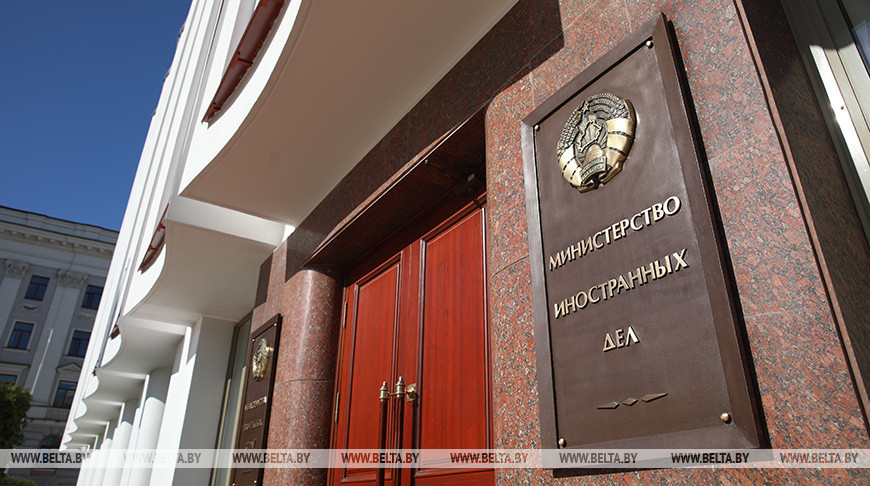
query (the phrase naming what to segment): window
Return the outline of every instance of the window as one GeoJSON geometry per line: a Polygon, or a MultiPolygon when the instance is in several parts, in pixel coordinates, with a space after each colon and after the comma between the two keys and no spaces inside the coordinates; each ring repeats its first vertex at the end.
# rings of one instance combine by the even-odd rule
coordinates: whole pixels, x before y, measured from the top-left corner
{"type": "Polygon", "coordinates": [[[60,381],[58,385],[53,405],[54,407],[63,408],[70,408],[72,403],[77,383],[68,381],[60,381]]]}
{"type": "MultiPolygon", "coordinates": [[[[235,445],[240,429],[238,425],[240,415],[242,411],[242,402],[250,332],[251,326],[251,319],[247,318],[235,327],[232,346],[229,356],[224,392],[225,399],[223,405],[218,436],[218,447],[224,449],[232,449],[235,445]]],[[[227,462],[222,462],[214,469],[213,486],[230,484],[231,464],[227,462]]]]}
{"type": "Polygon", "coordinates": [[[6,374],[0,374],[0,383],[3,383],[9,385],[14,385],[17,380],[17,376],[16,375],[6,374]]]}
{"type": "Polygon", "coordinates": [[[29,340],[33,330],[34,325],[30,323],[16,322],[13,328],[7,347],[18,349],[28,349],[29,340]]]}
{"type": "Polygon", "coordinates": [[[61,441],[61,437],[54,435],[50,435],[43,438],[40,444],[39,449],[58,449],[60,445],[61,441]]]}
{"type": "Polygon", "coordinates": [[[90,332],[75,330],[73,334],[69,349],[67,354],[71,356],[84,357],[86,353],[90,336],[90,332]]]}
{"type": "Polygon", "coordinates": [[[101,300],[101,296],[103,291],[102,287],[89,285],[87,286],[82,306],[82,308],[94,309],[98,309],[101,300]]]}
{"type": "Polygon", "coordinates": [[[32,277],[25,296],[26,299],[41,301],[43,300],[49,282],[49,278],[35,275],[32,277]]]}
{"type": "Polygon", "coordinates": [[[812,84],[833,140],[866,235],[870,239],[870,141],[870,126],[867,115],[870,107],[870,5],[866,0],[781,0],[789,21],[812,84]]]}

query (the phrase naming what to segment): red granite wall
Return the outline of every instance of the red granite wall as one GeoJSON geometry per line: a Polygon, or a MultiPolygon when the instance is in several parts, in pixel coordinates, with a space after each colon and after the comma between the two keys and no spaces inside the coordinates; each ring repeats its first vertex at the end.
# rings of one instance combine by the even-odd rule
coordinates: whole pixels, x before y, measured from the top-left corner
{"type": "Polygon", "coordinates": [[[784,18],[781,5],[777,2],[739,2],[749,32],[750,46],[761,63],[757,63],[777,130],[794,181],[814,247],[821,263],[822,277],[825,281],[835,318],[839,324],[843,341],[851,344],[850,362],[856,385],[866,413],[870,406],[870,303],[870,271],[870,249],[855,208],[847,182],[842,173],[832,169],[838,160],[833,142],[825,136],[827,130],[822,111],[823,107],[814,97],[809,78],[793,40],[793,35],[784,18]]]}
{"type": "MultiPolygon", "coordinates": [[[[775,448],[870,448],[870,442],[819,263],[819,256],[783,147],[783,133],[777,131],[742,18],[732,0],[666,1],[616,0],[521,0],[373,150],[267,261],[265,302],[254,310],[254,327],[278,312],[285,314],[268,446],[277,448],[328,447],[341,283],[341,268],[299,269],[309,254],[354,211],[423,152],[430,143],[480,109],[484,109],[488,208],[487,234],[495,448],[539,448],[538,400],[519,120],[634,29],[661,11],[673,22],[686,71],[736,281],[771,446],[775,448]]],[[[681,484],[815,480],[821,483],[868,482],[867,471],[833,470],[657,470],[554,479],[551,470],[497,470],[499,484],[665,482],[681,484]]],[[[325,473],[267,470],[266,484],[322,484],[325,473]]]]}
{"type": "MultiPolygon", "coordinates": [[[[282,314],[283,319],[272,398],[271,417],[267,440],[269,449],[285,449],[294,448],[317,449],[328,448],[330,431],[338,332],[340,321],[340,302],[343,282],[340,269],[326,267],[310,268],[297,272],[289,281],[284,281],[284,254],[282,245],[266,263],[269,268],[261,272],[261,278],[269,281],[265,303],[255,308],[252,318],[252,331],[276,314],[282,314]]],[[[293,484],[324,484],[327,471],[311,469],[265,469],[264,484],[284,485],[293,484]]]]}
{"type": "MultiPolygon", "coordinates": [[[[662,2],[600,0],[580,5],[563,3],[561,49],[495,97],[487,112],[488,183],[491,223],[489,268],[493,327],[494,387],[496,446],[507,448],[539,447],[537,414],[514,411],[537,411],[533,327],[527,251],[522,168],[518,121],[623,37],[617,33],[631,31],[660,10],[674,23],[708,161],[736,279],[769,436],[772,448],[832,448],[867,447],[868,436],[832,313],[792,180],[736,8],[732,1],[662,2]]],[[[841,470],[805,471],[693,471],[663,470],[588,477],[587,482],[639,481],[646,483],[671,482],[681,484],[822,477],[822,481],[846,482],[867,473],[841,470]]],[[[498,470],[500,483],[540,482],[553,476],[549,471],[498,470]]],[[[558,481],[579,482],[577,477],[558,481]]]]}

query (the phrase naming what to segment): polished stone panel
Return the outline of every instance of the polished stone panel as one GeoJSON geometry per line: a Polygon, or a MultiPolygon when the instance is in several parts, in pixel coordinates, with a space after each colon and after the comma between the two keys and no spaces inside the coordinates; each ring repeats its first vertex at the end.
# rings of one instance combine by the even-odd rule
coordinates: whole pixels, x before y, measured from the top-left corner
{"type": "MultiPolygon", "coordinates": [[[[286,283],[283,278],[284,248],[280,246],[273,255],[270,288],[267,301],[255,309],[253,319],[255,324],[271,313],[280,313],[284,316],[272,400],[272,410],[268,439],[269,449],[317,448],[329,448],[329,441],[338,333],[340,322],[340,302],[343,278],[340,269],[329,267],[308,268],[298,272],[286,283]]],[[[326,477],[325,471],[301,469],[267,469],[264,478],[265,484],[322,484],[326,477]]]]}
{"type": "MultiPolygon", "coordinates": [[[[519,120],[632,30],[662,10],[673,23],[710,175],[730,262],[769,439],[773,448],[811,447],[870,448],[870,444],[819,263],[819,258],[796,184],[819,180],[824,168],[806,162],[797,180],[791,172],[740,15],[732,0],[585,0],[521,1],[429,92],[357,167],[273,255],[266,302],[254,309],[254,324],[279,312],[285,317],[270,443],[283,448],[305,443],[329,444],[329,420],[324,403],[331,403],[335,348],[329,331],[341,315],[336,293],[342,284],[336,275],[309,274],[299,268],[326,236],[346,226],[357,209],[380,196],[388,184],[435,141],[479,109],[484,108],[487,188],[487,259],[492,361],[494,447],[514,448],[539,447],[537,387],[519,120]]],[[[577,472],[560,472],[556,479],[552,471],[497,469],[498,484],[562,484],[599,483],[680,484],[867,483],[867,470],[660,470],[577,476],[577,472]]],[[[324,475],[270,469],[266,484],[323,484],[324,475]]],[[[849,242],[825,246],[826,253],[858,254],[849,242]]],[[[814,210],[831,200],[838,209],[843,201],[823,192],[816,193],[814,210]]],[[[790,82],[785,84],[805,96],[806,87],[790,82]]],[[[803,129],[795,118],[788,119],[795,134],[803,129]]],[[[846,225],[837,211],[832,209],[832,219],[846,225]]],[[[857,282],[846,271],[842,279],[857,282]]]]}

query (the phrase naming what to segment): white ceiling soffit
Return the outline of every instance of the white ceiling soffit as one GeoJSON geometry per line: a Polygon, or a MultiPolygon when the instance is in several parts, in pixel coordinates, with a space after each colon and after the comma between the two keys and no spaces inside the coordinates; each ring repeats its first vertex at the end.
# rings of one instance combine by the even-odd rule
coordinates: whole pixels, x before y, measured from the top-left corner
{"type": "Polygon", "coordinates": [[[204,315],[231,321],[238,320],[250,311],[255,298],[260,265],[281,240],[255,241],[201,227],[168,220],[166,232],[166,260],[159,280],[131,314],[135,317],[170,322],[191,324],[204,315]]]}
{"type": "Polygon", "coordinates": [[[305,15],[300,18],[262,95],[224,149],[185,186],[182,195],[296,226],[366,154],[481,38],[515,4],[516,0],[371,0],[363,1],[317,1],[310,4],[305,15]]]}
{"type": "Polygon", "coordinates": [[[192,325],[203,315],[235,321],[249,312],[254,301],[261,264],[284,238],[286,226],[246,214],[182,197],[175,197],[170,203],[166,218],[165,246],[148,269],[135,275],[124,311],[124,316],[170,323],[192,325]]]}

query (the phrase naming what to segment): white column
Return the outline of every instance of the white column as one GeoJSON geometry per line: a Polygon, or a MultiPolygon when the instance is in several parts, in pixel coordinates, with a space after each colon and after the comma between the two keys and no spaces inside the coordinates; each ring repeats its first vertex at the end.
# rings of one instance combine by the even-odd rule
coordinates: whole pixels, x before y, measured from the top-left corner
{"type": "Polygon", "coordinates": [[[111,453],[114,440],[113,439],[117,421],[113,420],[107,423],[102,444],[99,450],[99,456],[90,481],[93,484],[99,485],[103,484],[102,479],[111,453]]]}
{"type": "MultiPolygon", "coordinates": [[[[128,442],[128,450],[135,450],[138,439],[138,433],[141,423],[141,417],[144,401],[146,397],[145,392],[146,390],[147,380],[143,385],[142,394],[137,402],[137,405],[135,409],[134,418],[132,424],[132,428],[128,442]]],[[[131,471],[129,464],[125,463],[124,462],[121,476],[118,485],[125,486],[129,483],[131,471]]]]}
{"type": "MultiPolygon", "coordinates": [[[[149,375],[147,382],[138,431],[136,449],[156,449],[161,430],[171,372],[167,367],[152,371],[149,375]]],[[[132,468],[130,471],[129,486],[143,486],[149,484],[152,468],[132,468]]],[[[129,468],[129,464],[125,464],[125,469],[129,468]]]]}
{"type": "Polygon", "coordinates": [[[93,445],[89,450],[93,453],[82,467],[78,478],[77,485],[82,486],[91,486],[98,458],[98,456],[94,455],[99,449],[101,437],[99,436],[94,439],[93,445]]]}
{"type": "Polygon", "coordinates": [[[138,402],[136,399],[126,401],[123,405],[113,437],[112,454],[108,460],[101,484],[108,485],[116,485],[120,484],[124,465],[124,461],[122,453],[128,449],[132,429],[138,402]]]}
{"type": "MultiPolygon", "coordinates": [[[[217,437],[229,355],[231,348],[234,322],[202,317],[193,328],[187,353],[180,357],[178,371],[172,375],[167,402],[168,411],[164,416],[158,448],[162,450],[171,450],[201,448],[213,448],[217,437]]],[[[201,484],[208,484],[211,470],[206,468],[156,468],[151,479],[151,486],[201,484]]]]}
{"type": "Polygon", "coordinates": [[[90,469],[90,463],[91,459],[89,458],[83,461],[80,468],[76,484],[78,486],[87,486],[87,479],[90,469]]]}
{"type": "Polygon", "coordinates": [[[31,391],[34,403],[49,403],[51,395],[55,370],[61,357],[65,352],[64,347],[74,313],[80,304],[82,287],[87,278],[87,274],[65,270],[57,271],[58,285],[51,302],[49,310],[34,355],[34,359],[24,387],[31,391]]]}
{"type": "MultiPolygon", "coordinates": [[[[0,281],[0,337],[5,336],[5,330],[14,304],[23,279],[29,268],[29,264],[17,260],[7,259],[4,261],[5,273],[1,283],[0,281]]],[[[4,345],[7,343],[0,343],[4,345]]]]}
{"type": "Polygon", "coordinates": [[[82,462],[79,472],[77,482],[77,486],[88,486],[88,478],[90,474],[91,468],[91,461],[93,461],[89,458],[82,462]]]}

